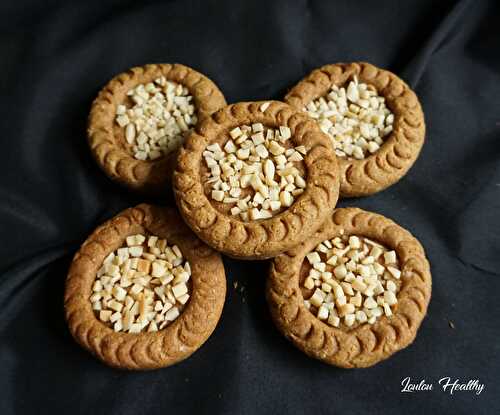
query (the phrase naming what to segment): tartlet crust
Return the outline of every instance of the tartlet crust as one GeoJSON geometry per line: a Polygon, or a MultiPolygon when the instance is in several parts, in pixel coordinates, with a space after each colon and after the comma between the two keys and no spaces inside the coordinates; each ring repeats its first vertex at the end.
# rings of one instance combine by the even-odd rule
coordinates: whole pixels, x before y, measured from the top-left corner
{"type": "Polygon", "coordinates": [[[393,73],[364,62],[356,63],[341,63],[326,65],[313,71],[290,90],[283,101],[300,110],[309,102],[326,94],[333,84],[341,87],[356,74],[358,81],[373,85],[379,94],[386,98],[386,103],[394,115],[394,130],[384,139],[384,143],[378,151],[361,160],[349,160],[345,158],[339,157],[340,182],[340,197],[349,197],[366,196],[383,190],[400,180],[412,166],[418,157],[425,138],[425,121],[421,105],[415,93],[403,80],[393,73]]]}
{"type": "Polygon", "coordinates": [[[329,137],[322,133],[316,123],[306,116],[298,112],[288,105],[277,101],[262,101],[232,104],[218,111],[204,120],[186,140],[179,154],[176,170],[173,177],[173,186],[177,204],[184,219],[194,232],[211,247],[232,257],[243,259],[263,259],[275,256],[296,245],[313,233],[333,210],[338,199],[339,182],[337,161],[329,137]],[[292,140],[295,145],[305,145],[308,151],[304,159],[306,171],[306,189],[288,209],[269,219],[247,222],[219,211],[205,195],[200,171],[203,160],[202,154],[207,145],[217,140],[218,137],[239,125],[259,122],[269,127],[288,126],[292,132],[292,140]],[[265,102],[270,104],[263,113],[260,108],[265,102]]]}
{"type": "Polygon", "coordinates": [[[221,315],[225,299],[226,283],[224,268],[220,255],[204,244],[185,226],[177,213],[173,209],[142,204],[133,208],[127,209],[97,228],[84,243],[74,257],[67,276],[64,300],[66,320],[72,335],[79,344],[109,366],[122,369],[139,370],[154,369],[172,365],[185,359],[197,350],[208,338],[215,328],[221,315]],[[97,271],[108,254],[123,245],[126,237],[138,233],[147,233],[156,235],[178,245],[191,266],[192,272],[192,289],[189,301],[179,317],[162,330],[155,332],[142,332],[135,334],[116,332],[96,317],[89,300],[97,271]]]}
{"type": "Polygon", "coordinates": [[[297,347],[308,355],[329,364],[346,368],[356,368],[372,366],[411,344],[426,313],[431,294],[431,278],[430,267],[422,246],[408,231],[381,215],[354,208],[338,208],[315,235],[293,249],[275,258],[272,263],[266,289],[266,293],[271,315],[278,329],[297,347]],[[397,294],[398,302],[395,306],[391,317],[382,316],[372,325],[366,323],[352,329],[342,326],[337,329],[316,318],[305,306],[299,283],[299,273],[306,254],[313,250],[318,243],[339,235],[342,228],[347,236],[351,234],[369,237],[396,251],[401,265],[402,275],[402,286],[397,294]]]}
{"type": "Polygon", "coordinates": [[[179,83],[186,87],[192,96],[199,121],[227,104],[221,91],[210,79],[193,69],[181,64],[148,64],[141,67],[135,67],[114,77],[99,93],[92,105],[89,117],[87,135],[92,154],[98,164],[108,177],[133,189],[149,194],[161,194],[170,183],[178,151],[172,151],[156,160],[138,160],[126,149],[123,129],[115,124],[116,106],[124,101],[127,91],[139,84],[151,82],[160,76],[165,76],[168,80],[179,83]]]}

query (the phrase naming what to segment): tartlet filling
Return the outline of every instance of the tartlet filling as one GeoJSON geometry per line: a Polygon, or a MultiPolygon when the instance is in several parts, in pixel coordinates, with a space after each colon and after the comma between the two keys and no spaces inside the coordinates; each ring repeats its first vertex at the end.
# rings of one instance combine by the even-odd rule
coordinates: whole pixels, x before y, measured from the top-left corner
{"type": "Polygon", "coordinates": [[[117,332],[138,333],[142,331],[154,332],[164,328],[179,316],[189,299],[191,270],[190,264],[185,258],[177,245],[170,246],[166,240],[153,235],[147,236],[138,234],[127,237],[125,245],[108,255],[97,273],[90,298],[95,313],[98,319],[112,328],[117,332]]]}
{"type": "Polygon", "coordinates": [[[348,83],[347,88],[334,85],[326,95],[308,103],[303,109],[309,116],[317,120],[322,131],[330,136],[337,156],[349,159],[363,159],[376,152],[384,142],[385,138],[393,131],[394,115],[386,105],[384,97],[379,95],[373,86],[360,82],[355,78],[348,83]]]}
{"type": "Polygon", "coordinates": [[[116,123],[124,129],[124,137],[134,157],[139,160],[155,160],[169,153],[178,149],[181,145],[187,132],[197,123],[193,98],[185,86],[168,80],[163,76],[147,84],[140,84],[126,93],[132,105],[119,104],[116,109],[116,123]]]}
{"type": "Polygon", "coordinates": [[[207,170],[205,180],[206,190],[210,198],[216,202],[224,205],[227,211],[245,221],[251,221],[270,218],[291,206],[295,200],[306,188],[306,174],[303,161],[308,149],[303,145],[294,147],[291,141],[291,131],[289,127],[268,128],[261,123],[255,123],[251,125],[241,125],[231,130],[226,138],[223,147],[216,143],[209,145],[203,153],[204,160],[207,170]]]}
{"type": "Polygon", "coordinates": [[[392,316],[392,310],[397,303],[397,294],[400,288],[401,271],[395,250],[390,250],[376,242],[364,237],[353,235],[341,235],[330,240],[326,240],[319,244],[316,249],[306,256],[308,273],[304,277],[301,283],[305,306],[319,319],[334,327],[338,327],[342,324],[348,327],[353,327],[362,323],[374,324],[378,318],[384,315],[388,317],[392,316]]]}

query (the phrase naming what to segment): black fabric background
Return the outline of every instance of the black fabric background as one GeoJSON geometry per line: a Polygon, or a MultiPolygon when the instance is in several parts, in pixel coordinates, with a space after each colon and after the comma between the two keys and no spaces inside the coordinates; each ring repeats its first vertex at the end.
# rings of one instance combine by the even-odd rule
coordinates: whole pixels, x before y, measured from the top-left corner
{"type": "MultiPolygon", "coordinates": [[[[500,281],[500,6],[498,2],[468,1],[240,1],[177,2],[125,1],[78,2],[25,0],[0,2],[0,152],[0,414],[46,413],[97,414],[169,413],[226,414],[383,413],[500,414],[499,387],[500,281]],[[147,373],[128,373],[109,369],[75,344],[66,328],[62,308],[63,285],[71,257],[93,228],[116,213],[144,200],[107,180],[91,159],[85,138],[86,116],[97,91],[114,75],[130,67],[151,62],[182,62],[204,72],[220,86],[229,102],[282,97],[287,89],[312,69],[328,62],[365,60],[396,72],[414,87],[423,104],[428,128],[426,143],[418,161],[405,178],[391,188],[370,198],[341,201],[340,206],[357,206],[385,214],[413,232],[424,245],[432,265],[433,293],[428,314],[413,345],[371,369],[347,371],[327,366],[300,353],[272,327],[263,294],[267,262],[240,262],[224,258],[228,281],[228,294],[223,316],[213,336],[192,358],[171,368],[147,373]],[[442,393],[436,382],[446,376],[485,383],[485,389],[479,397],[470,392],[442,393]],[[400,392],[403,377],[435,383],[435,391],[410,394],[400,392]],[[235,280],[244,291],[232,288],[235,280]]],[[[164,203],[173,204],[172,197],[166,192],[164,203]]]]}

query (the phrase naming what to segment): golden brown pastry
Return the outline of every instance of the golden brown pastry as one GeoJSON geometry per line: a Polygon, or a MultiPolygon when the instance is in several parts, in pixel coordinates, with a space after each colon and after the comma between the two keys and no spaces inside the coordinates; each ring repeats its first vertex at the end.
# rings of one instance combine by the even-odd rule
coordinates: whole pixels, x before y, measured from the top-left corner
{"type": "Polygon", "coordinates": [[[226,284],[224,269],[220,255],[204,244],[186,227],[179,216],[173,209],[141,204],[134,208],[127,209],[99,227],[90,235],[74,258],[67,277],[65,295],[65,314],[70,331],[77,342],[103,362],[113,367],[137,370],[153,369],[169,366],[187,358],[205,342],[214,330],[220,317],[225,300],[226,284]]]}
{"type": "Polygon", "coordinates": [[[179,148],[186,136],[201,120],[226,104],[224,97],[218,87],[207,77],[191,68],[180,64],[149,64],[144,66],[133,68],[115,77],[100,91],[91,108],[88,126],[88,140],[93,155],[99,165],[109,177],[133,189],[151,194],[162,194],[169,183],[179,148]]]}
{"type": "Polygon", "coordinates": [[[310,356],[336,366],[347,368],[369,367],[411,344],[426,313],[431,294],[431,279],[430,268],[422,246],[410,233],[382,215],[368,212],[355,208],[340,208],[335,211],[314,236],[273,260],[267,286],[267,297],[272,317],[279,330],[297,347],[310,356]]]}
{"type": "Polygon", "coordinates": [[[416,160],[424,143],[425,127],[424,115],[417,96],[406,83],[393,73],[376,67],[368,63],[342,63],[327,65],[313,71],[289,91],[285,98],[285,102],[300,110],[304,111],[319,122],[322,130],[330,135],[339,159],[341,197],[366,196],[383,190],[396,182],[404,176],[416,160]]]}
{"type": "Polygon", "coordinates": [[[173,182],[176,201],[183,218],[195,233],[210,246],[232,257],[244,259],[262,259],[272,257],[291,248],[309,237],[331,213],[338,199],[338,173],[337,162],[329,138],[320,131],[316,123],[286,104],[277,101],[242,102],[227,106],[205,119],[189,137],[180,152],[173,182]]]}

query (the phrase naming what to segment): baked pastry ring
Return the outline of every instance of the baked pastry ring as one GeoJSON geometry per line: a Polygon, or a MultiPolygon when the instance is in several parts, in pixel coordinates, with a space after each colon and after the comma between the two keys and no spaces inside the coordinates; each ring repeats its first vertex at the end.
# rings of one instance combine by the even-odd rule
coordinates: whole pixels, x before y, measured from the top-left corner
{"type": "Polygon", "coordinates": [[[176,170],[173,177],[173,186],[178,207],[185,221],[200,238],[215,249],[235,258],[246,259],[263,259],[275,256],[289,249],[309,237],[332,212],[338,199],[338,188],[339,184],[337,161],[329,137],[320,131],[316,123],[286,104],[276,101],[261,101],[232,104],[218,111],[203,121],[188,138],[180,151],[176,170]],[[208,145],[218,142],[224,146],[224,135],[234,128],[247,123],[260,123],[271,128],[282,126],[290,127],[292,144],[305,146],[308,151],[304,159],[307,174],[305,190],[290,207],[272,218],[255,221],[244,222],[217,209],[205,193],[202,181],[201,166],[204,161],[202,155],[208,145]]]}
{"type": "Polygon", "coordinates": [[[381,215],[354,208],[341,208],[335,210],[333,214],[313,236],[295,248],[275,258],[272,263],[266,289],[266,294],[272,317],[278,329],[297,347],[308,355],[329,364],[346,368],[355,368],[372,366],[411,344],[426,313],[431,294],[431,278],[430,267],[421,244],[407,231],[392,221],[381,215]],[[346,235],[358,235],[373,239],[396,251],[401,263],[401,288],[397,295],[398,300],[391,317],[382,316],[372,325],[365,323],[351,329],[344,326],[333,327],[320,320],[306,308],[299,284],[299,274],[306,255],[324,240],[340,235],[342,229],[346,235]]]}
{"type": "Polygon", "coordinates": [[[326,65],[313,71],[290,90],[283,100],[301,111],[311,101],[325,95],[332,85],[342,86],[355,76],[362,82],[373,86],[379,94],[385,98],[387,105],[394,115],[394,129],[385,139],[383,144],[378,151],[363,159],[359,160],[339,157],[340,183],[340,197],[349,197],[366,196],[385,189],[400,180],[412,166],[418,157],[424,142],[425,134],[425,124],[423,111],[416,95],[404,81],[393,73],[376,67],[368,63],[361,62],[357,63],[341,63],[326,65]]]}
{"type": "Polygon", "coordinates": [[[113,78],[99,93],[92,105],[88,122],[88,141],[94,158],[108,177],[133,189],[150,194],[161,194],[170,182],[177,155],[175,150],[155,160],[139,160],[133,157],[131,151],[127,149],[124,130],[115,123],[117,105],[121,104],[126,101],[128,91],[138,85],[150,82],[161,76],[186,87],[192,96],[197,112],[198,122],[220,108],[227,104],[221,91],[209,78],[189,67],[179,64],[149,64],[141,67],[135,67],[113,78]]]}
{"type": "Polygon", "coordinates": [[[142,204],[133,208],[127,209],[97,228],[84,243],[76,254],[70,267],[66,283],[64,302],[66,319],[71,333],[79,344],[109,366],[123,369],[138,370],[154,369],[169,366],[186,359],[204,343],[215,329],[222,312],[226,291],[226,282],[224,268],[220,255],[204,244],[186,227],[179,216],[173,209],[142,204]],[[191,265],[192,291],[191,297],[185,308],[178,318],[163,329],[155,332],[142,332],[135,334],[116,332],[96,317],[89,300],[97,271],[108,254],[123,245],[126,236],[147,232],[172,241],[178,245],[191,265]]]}

